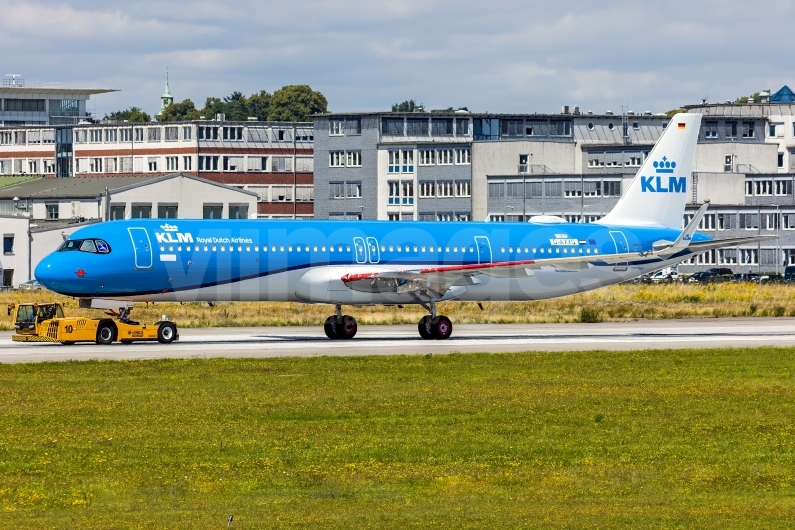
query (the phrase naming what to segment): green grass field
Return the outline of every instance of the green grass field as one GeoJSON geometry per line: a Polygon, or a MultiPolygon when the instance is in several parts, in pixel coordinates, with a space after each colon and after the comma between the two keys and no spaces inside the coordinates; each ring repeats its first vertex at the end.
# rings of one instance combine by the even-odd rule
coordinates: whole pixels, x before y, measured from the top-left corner
{"type": "Polygon", "coordinates": [[[0,365],[0,528],[225,528],[227,514],[236,514],[231,528],[792,528],[795,512],[795,351],[786,349],[711,350],[283,359],[226,359],[0,365]]]}

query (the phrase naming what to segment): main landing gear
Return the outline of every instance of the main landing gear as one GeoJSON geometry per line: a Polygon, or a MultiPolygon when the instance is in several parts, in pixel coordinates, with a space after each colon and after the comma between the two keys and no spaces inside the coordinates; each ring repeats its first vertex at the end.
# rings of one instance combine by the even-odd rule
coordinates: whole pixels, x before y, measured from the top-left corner
{"type": "Polygon", "coordinates": [[[338,339],[347,340],[351,339],[356,335],[358,328],[355,318],[349,315],[343,315],[341,305],[337,303],[336,310],[336,315],[329,316],[324,323],[324,331],[328,338],[334,340],[338,339]]]}
{"type": "Polygon", "coordinates": [[[421,319],[418,325],[418,330],[421,337],[427,340],[435,339],[440,340],[444,340],[450,337],[453,328],[451,320],[445,316],[437,316],[435,302],[431,301],[429,307],[425,306],[431,314],[426,316],[421,319]]]}

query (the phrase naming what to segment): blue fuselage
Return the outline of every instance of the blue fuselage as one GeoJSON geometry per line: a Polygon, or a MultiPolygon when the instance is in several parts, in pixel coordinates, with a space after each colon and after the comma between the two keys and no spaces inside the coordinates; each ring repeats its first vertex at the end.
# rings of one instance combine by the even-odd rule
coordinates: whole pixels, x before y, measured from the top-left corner
{"type": "MultiPolygon", "coordinates": [[[[448,297],[464,300],[521,300],[547,298],[585,291],[630,278],[690,257],[686,251],[667,261],[653,258],[618,265],[605,263],[599,259],[614,253],[649,252],[656,241],[674,241],[681,231],[669,229],[610,227],[597,224],[471,223],[414,222],[138,219],[101,223],[78,230],[68,240],[74,242],[89,241],[81,251],[78,244],[49,254],[36,268],[36,279],[52,290],[69,296],[158,301],[268,300],[363,304],[382,303],[412,303],[410,298],[400,295],[351,291],[340,279],[345,274],[395,269],[402,270],[436,266],[533,260],[537,262],[562,257],[593,256],[591,266],[579,272],[557,268],[540,269],[524,278],[486,278],[462,282],[459,290],[451,289],[448,297]]],[[[710,240],[706,235],[696,234],[692,241],[710,240]]]]}

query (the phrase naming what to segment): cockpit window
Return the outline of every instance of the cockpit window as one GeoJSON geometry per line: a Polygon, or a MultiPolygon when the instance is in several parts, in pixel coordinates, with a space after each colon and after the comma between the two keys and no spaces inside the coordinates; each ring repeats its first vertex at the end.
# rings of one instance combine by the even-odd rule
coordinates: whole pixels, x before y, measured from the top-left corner
{"type": "Polygon", "coordinates": [[[96,246],[93,240],[84,240],[80,247],[80,251],[87,252],[96,253],[97,251],[96,246]]]}
{"type": "Polygon", "coordinates": [[[59,252],[70,251],[80,251],[92,253],[108,254],[111,250],[109,245],[104,240],[96,239],[87,239],[83,240],[66,240],[58,250],[59,252]]]}

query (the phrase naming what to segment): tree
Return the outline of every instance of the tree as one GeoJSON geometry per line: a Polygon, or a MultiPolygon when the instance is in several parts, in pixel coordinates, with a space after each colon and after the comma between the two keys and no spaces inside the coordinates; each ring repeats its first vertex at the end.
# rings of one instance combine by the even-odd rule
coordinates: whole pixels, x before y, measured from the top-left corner
{"type": "Polygon", "coordinates": [[[189,98],[179,103],[173,103],[164,108],[160,115],[156,118],[161,122],[174,121],[183,121],[198,120],[200,116],[200,112],[195,107],[194,103],[189,98]]]}
{"type": "Polygon", "coordinates": [[[107,120],[116,121],[143,122],[147,122],[151,121],[151,117],[148,114],[138,107],[133,106],[127,109],[113,112],[109,115],[106,114],[103,119],[107,120]]]}
{"type": "Polygon", "coordinates": [[[261,121],[265,121],[268,119],[268,115],[270,108],[271,94],[264,90],[260,90],[259,94],[253,94],[248,98],[249,116],[255,117],[261,121]]]}
{"type": "Polygon", "coordinates": [[[754,103],[761,103],[761,96],[759,92],[755,92],[751,97],[745,96],[736,98],[735,103],[740,104],[746,104],[750,100],[754,103]]]}
{"type": "Polygon", "coordinates": [[[665,113],[667,117],[672,118],[675,114],[680,113],[685,113],[687,109],[681,108],[677,108],[668,111],[665,113]]]}
{"type": "Polygon", "coordinates": [[[397,103],[392,105],[392,112],[413,112],[419,107],[423,107],[423,104],[416,105],[413,99],[411,100],[406,100],[401,103],[397,103]]]}
{"type": "Polygon", "coordinates": [[[313,91],[309,85],[287,85],[276,91],[270,98],[268,116],[268,121],[307,121],[312,114],[327,112],[327,100],[319,91],[313,91]]]}

